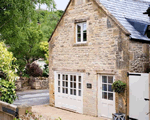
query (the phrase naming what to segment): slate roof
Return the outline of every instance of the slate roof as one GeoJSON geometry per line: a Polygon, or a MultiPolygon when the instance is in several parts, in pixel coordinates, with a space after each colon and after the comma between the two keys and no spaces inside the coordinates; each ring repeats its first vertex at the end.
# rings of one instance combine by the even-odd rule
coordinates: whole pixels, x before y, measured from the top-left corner
{"type": "Polygon", "coordinates": [[[148,16],[148,15],[143,14],[148,8],[150,4],[150,2],[143,1],[137,0],[99,0],[102,5],[120,22],[131,34],[130,37],[133,39],[143,40],[146,41],[150,41],[150,39],[144,35],[148,25],[150,25],[150,20],[148,16]]]}

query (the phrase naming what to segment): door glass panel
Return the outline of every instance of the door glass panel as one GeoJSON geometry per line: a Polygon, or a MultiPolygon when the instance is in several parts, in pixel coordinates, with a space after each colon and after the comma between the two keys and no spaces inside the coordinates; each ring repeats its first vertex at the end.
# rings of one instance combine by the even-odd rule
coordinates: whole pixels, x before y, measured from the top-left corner
{"type": "Polygon", "coordinates": [[[74,81],[76,81],[76,76],[74,76],[74,81]]]}
{"type": "Polygon", "coordinates": [[[108,83],[113,83],[113,76],[108,76],[108,83]]]}
{"type": "Polygon", "coordinates": [[[58,87],[58,92],[60,92],[60,87],[58,87]]]}
{"type": "Polygon", "coordinates": [[[74,88],[76,88],[76,83],[74,83],[74,88]]]}
{"type": "Polygon", "coordinates": [[[65,80],[65,75],[63,75],[63,80],[65,80]]]}
{"type": "Polygon", "coordinates": [[[60,86],[60,81],[58,81],[58,86],[60,86]]]}
{"type": "Polygon", "coordinates": [[[79,83],[79,89],[81,89],[81,83],[79,83]]]}
{"type": "Polygon", "coordinates": [[[79,96],[81,96],[81,90],[79,90],[79,96]]]}
{"type": "Polygon", "coordinates": [[[79,76],[79,82],[81,82],[81,76],[79,76]]]}
{"type": "Polygon", "coordinates": [[[60,74],[58,74],[58,79],[60,79],[60,74]]]}
{"type": "Polygon", "coordinates": [[[70,86],[72,89],[73,87],[73,83],[71,81],[70,86]]]}
{"type": "Polygon", "coordinates": [[[65,87],[65,82],[63,80],[63,87],[65,87]]]}
{"type": "Polygon", "coordinates": [[[107,83],[107,76],[102,76],[102,81],[103,83],[107,83]]]}
{"type": "Polygon", "coordinates": [[[109,92],[113,92],[112,85],[108,85],[108,90],[109,92]]]}
{"type": "Polygon", "coordinates": [[[74,90],[74,95],[76,95],[76,90],[74,90]]]}
{"type": "Polygon", "coordinates": [[[103,84],[102,86],[102,90],[105,91],[107,91],[107,84],[103,84]]]}
{"type": "Polygon", "coordinates": [[[65,93],[65,88],[63,88],[63,93],[65,93]]]}
{"type": "Polygon", "coordinates": [[[66,80],[68,80],[68,75],[66,75],[66,80]]]}
{"type": "Polygon", "coordinates": [[[102,97],[103,99],[107,99],[107,92],[102,92],[102,97]]]}
{"type": "Polygon", "coordinates": [[[72,74],[70,77],[70,81],[72,81],[72,74]]]}
{"type": "Polygon", "coordinates": [[[71,96],[73,94],[73,90],[71,88],[70,92],[71,96]]]}
{"type": "Polygon", "coordinates": [[[66,94],[68,94],[68,88],[66,88],[66,94]]]}
{"type": "Polygon", "coordinates": [[[68,87],[68,82],[66,82],[66,87],[68,87]]]}
{"type": "Polygon", "coordinates": [[[108,100],[113,100],[113,93],[108,93],[108,100]]]}

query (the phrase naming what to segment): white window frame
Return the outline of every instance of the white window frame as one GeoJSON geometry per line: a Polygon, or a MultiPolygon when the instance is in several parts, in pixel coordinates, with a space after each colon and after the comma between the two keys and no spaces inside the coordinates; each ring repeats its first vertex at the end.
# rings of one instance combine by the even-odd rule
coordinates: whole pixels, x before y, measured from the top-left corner
{"type": "Polygon", "coordinates": [[[83,23],[76,23],[76,43],[87,43],[87,38],[86,41],[83,41],[83,25],[86,24],[86,39],[87,37],[87,23],[85,22],[81,22],[83,23]],[[81,25],[81,42],[78,42],[78,38],[77,25],[81,25]]]}

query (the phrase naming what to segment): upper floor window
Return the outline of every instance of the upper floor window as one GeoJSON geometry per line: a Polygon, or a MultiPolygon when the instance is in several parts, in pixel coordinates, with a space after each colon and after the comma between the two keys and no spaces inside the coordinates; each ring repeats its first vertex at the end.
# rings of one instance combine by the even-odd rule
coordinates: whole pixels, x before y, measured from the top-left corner
{"type": "Polygon", "coordinates": [[[79,43],[86,43],[87,41],[87,26],[86,22],[82,22],[84,23],[77,23],[76,26],[76,42],[79,43]]]}

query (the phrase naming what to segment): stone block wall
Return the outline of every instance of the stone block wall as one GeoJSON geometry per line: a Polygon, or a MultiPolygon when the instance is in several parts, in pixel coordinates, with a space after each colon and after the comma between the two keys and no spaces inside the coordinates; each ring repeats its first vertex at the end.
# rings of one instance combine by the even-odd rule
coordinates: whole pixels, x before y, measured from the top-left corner
{"type": "Polygon", "coordinates": [[[32,89],[48,89],[49,87],[49,81],[47,77],[33,77],[27,78],[23,77],[25,78],[21,78],[15,82],[16,86],[16,90],[18,91],[22,91],[32,89]]]}
{"type": "Polygon", "coordinates": [[[49,87],[49,82],[48,78],[42,77],[30,77],[29,84],[31,87],[31,89],[48,89],[49,87]]]}
{"type": "Polygon", "coordinates": [[[135,41],[130,41],[129,47],[130,57],[129,66],[130,64],[129,69],[129,71],[132,72],[142,73],[146,73],[150,72],[149,69],[149,45],[146,43],[139,42],[135,41]]]}

